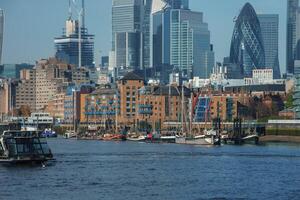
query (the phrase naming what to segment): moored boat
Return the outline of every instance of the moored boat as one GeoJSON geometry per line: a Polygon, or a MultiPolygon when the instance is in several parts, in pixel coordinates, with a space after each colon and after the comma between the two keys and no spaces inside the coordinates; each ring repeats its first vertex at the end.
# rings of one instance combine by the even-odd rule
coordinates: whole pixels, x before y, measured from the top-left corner
{"type": "Polygon", "coordinates": [[[44,137],[50,138],[57,137],[57,136],[56,132],[50,129],[46,129],[42,132],[41,136],[44,137]]]}
{"type": "Polygon", "coordinates": [[[146,136],[141,135],[139,136],[131,136],[127,137],[128,142],[129,141],[142,142],[146,140],[146,136]]]}
{"type": "Polygon", "coordinates": [[[4,131],[0,138],[0,163],[14,164],[25,163],[43,163],[50,160],[53,160],[53,155],[47,143],[46,138],[42,137],[40,132],[36,131],[4,131]]]}
{"type": "Polygon", "coordinates": [[[76,138],[77,137],[77,133],[76,135],[75,131],[71,131],[70,130],[66,131],[66,133],[64,135],[65,138],[67,139],[76,138]]]}

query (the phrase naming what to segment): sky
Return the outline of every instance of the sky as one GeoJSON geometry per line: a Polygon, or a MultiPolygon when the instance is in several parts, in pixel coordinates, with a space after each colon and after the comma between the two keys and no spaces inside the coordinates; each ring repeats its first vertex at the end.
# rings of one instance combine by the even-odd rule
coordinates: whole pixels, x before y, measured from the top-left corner
{"type": "MultiPolygon", "coordinates": [[[[37,60],[54,56],[55,52],[53,39],[62,34],[62,29],[65,25],[65,21],[68,15],[68,0],[0,0],[0,8],[4,9],[5,15],[4,40],[3,49],[3,58],[2,63],[8,64],[21,63],[33,63],[37,60]]],[[[234,24],[233,20],[235,16],[238,16],[241,9],[246,2],[250,2],[253,6],[258,14],[279,14],[280,21],[279,28],[279,54],[281,71],[285,73],[286,25],[286,0],[190,0],[190,9],[194,11],[200,11],[204,13],[204,21],[208,23],[211,34],[211,42],[214,46],[216,61],[222,61],[224,57],[229,55],[230,45],[234,24]]],[[[100,56],[108,55],[111,45],[111,8],[112,0],[86,0],[86,25],[90,33],[95,35],[95,53],[96,63],[99,63],[100,56]]]]}

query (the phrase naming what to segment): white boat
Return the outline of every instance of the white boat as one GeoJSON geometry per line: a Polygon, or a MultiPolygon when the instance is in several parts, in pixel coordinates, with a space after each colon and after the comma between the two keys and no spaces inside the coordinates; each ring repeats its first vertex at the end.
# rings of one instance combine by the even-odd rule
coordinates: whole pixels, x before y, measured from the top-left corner
{"type": "Polygon", "coordinates": [[[77,136],[77,135],[74,131],[70,131],[68,130],[64,135],[65,138],[67,139],[76,138],[77,136]]]}
{"type": "Polygon", "coordinates": [[[190,138],[186,137],[176,137],[176,143],[178,144],[182,144],[199,145],[215,145],[219,144],[220,140],[217,136],[217,132],[214,130],[204,130],[203,135],[197,135],[193,137],[190,138]]]}
{"type": "Polygon", "coordinates": [[[242,142],[248,144],[258,144],[259,142],[259,136],[255,134],[251,134],[253,135],[249,135],[247,136],[242,138],[242,142]]]}
{"type": "Polygon", "coordinates": [[[146,136],[139,136],[137,137],[127,137],[127,140],[130,141],[141,142],[146,140],[146,136]]]}

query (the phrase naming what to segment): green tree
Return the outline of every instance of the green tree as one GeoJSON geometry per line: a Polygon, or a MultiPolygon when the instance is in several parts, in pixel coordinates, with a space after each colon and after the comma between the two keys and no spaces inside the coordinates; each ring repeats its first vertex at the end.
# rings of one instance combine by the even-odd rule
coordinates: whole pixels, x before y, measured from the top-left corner
{"type": "Polygon", "coordinates": [[[293,108],[293,94],[291,91],[287,96],[285,104],[286,109],[287,108],[293,108]]]}

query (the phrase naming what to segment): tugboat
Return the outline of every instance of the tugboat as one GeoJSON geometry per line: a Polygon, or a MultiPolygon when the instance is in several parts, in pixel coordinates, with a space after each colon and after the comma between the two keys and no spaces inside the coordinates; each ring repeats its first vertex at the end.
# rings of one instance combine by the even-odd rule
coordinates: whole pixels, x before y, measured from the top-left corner
{"type": "Polygon", "coordinates": [[[0,138],[0,164],[43,164],[48,161],[53,160],[53,155],[48,145],[45,137],[41,137],[41,133],[37,131],[4,131],[0,138]]]}

